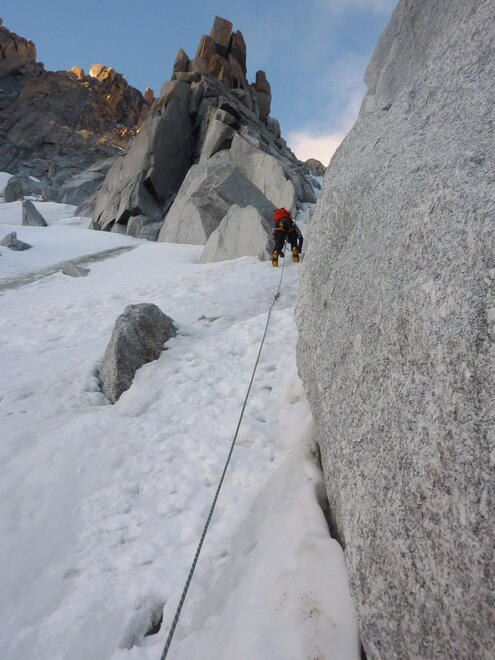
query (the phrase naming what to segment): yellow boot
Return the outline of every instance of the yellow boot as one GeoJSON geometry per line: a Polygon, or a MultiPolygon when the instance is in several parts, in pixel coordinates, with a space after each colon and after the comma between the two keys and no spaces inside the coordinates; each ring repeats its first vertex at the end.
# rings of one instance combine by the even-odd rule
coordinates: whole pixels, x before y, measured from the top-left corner
{"type": "Polygon", "coordinates": [[[274,250],[272,256],[272,263],[273,267],[277,267],[278,265],[278,254],[277,250],[274,250]]]}
{"type": "Polygon", "coordinates": [[[297,247],[293,246],[292,249],[293,261],[297,263],[298,261],[299,263],[299,256],[298,252],[297,247]]]}

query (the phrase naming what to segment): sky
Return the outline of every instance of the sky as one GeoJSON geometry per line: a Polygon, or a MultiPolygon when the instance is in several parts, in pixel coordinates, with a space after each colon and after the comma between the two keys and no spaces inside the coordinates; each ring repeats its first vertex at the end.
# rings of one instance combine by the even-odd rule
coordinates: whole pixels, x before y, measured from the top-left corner
{"type": "Polygon", "coordinates": [[[327,165],[332,154],[355,120],[365,91],[364,72],[380,36],[398,0],[239,0],[234,4],[230,0],[174,2],[167,0],[147,0],[141,4],[127,0],[89,0],[85,2],[60,0],[2,0],[0,14],[4,27],[36,43],[38,60],[49,70],[61,70],[79,66],[87,72],[92,64],[104,64],[113,67],[142,92],[150,86],[158,96],[163,81],[169,80],[176,55],[181,46],[193,59],[202,34],[209,34],[215,15],[227,18],[243,33],[247,46],[247,79],[253,82],[257,69],[265,70],[272,89],[271,115],[280,121],[283,136],[300,159],[317,158],[327,165]]]}

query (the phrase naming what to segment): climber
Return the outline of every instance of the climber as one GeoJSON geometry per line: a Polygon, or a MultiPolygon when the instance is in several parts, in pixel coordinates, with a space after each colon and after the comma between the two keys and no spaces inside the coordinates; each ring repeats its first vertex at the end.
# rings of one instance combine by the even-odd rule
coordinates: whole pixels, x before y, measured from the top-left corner
{"type": "Polygon", "coordinates": [[[272,263],[274,267],[278,267],[278,257],[283,255],[283,248],[286,240],[290,244],[294,262],[299,262],[299,254],[302,250],[303,238],[302,234],[300,230],[292,219],[290,212],[283,208],[274,210],[274,217],[275,227],[273,232],[274,246],[272,257],[272,263]]]}

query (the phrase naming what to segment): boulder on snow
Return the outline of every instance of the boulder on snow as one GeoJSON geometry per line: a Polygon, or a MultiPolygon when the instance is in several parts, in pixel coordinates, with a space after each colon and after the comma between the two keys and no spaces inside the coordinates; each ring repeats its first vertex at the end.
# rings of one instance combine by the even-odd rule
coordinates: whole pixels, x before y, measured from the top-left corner
{"type": "Polygon", "coordinates": [[[115,403],[121,395],[125,391],[131,386],[136,371],[143,365],[158,358],[164,347],[164,343],[177,335],[173,320],[162,312],[156,305],[147,303],[127,305],[124,311],[117,319],[99,371],[103,391],[111,402],[115,403]]]}
{"type": "Polygon", "coordinates": [[[495,317],[493,95],[495,3],[476,0],[401,0],[379,42],[365,76],[368,89],[357,122],[332,158],[305,244],[296,314],[299,331],[298,366],[313,412],[325,476],[333,529],[345,546],[345,554],[366,656],[371,660],[390,658],[491,658],[495,647],[494,604],[494,485],[495,317]]]}
{"type": "Polygon", "coordinates": [[[14,177],[16,176],[10,178],[7,184],[4,189],[3,194],[5,202],[11,202],[19,200],[24,199],[24,193],[23,188],[21,182],[18,177],[14,177]]]}
{"type": "Polygon", "coordinates": [[[11,232],[4,237],[0,242],[0,245],[8,248],[15,251],[23,251],[31,248],[32,246],[18,239],[17,238],[17,232],[11,232]]]}
{"type": "Polygon", "coordinates": [[[234,204],[222,220],[219,226],[210,236],[200,257],[200,263],[207,263],[237,258],[243,256],[255,256],[262,260],[268,259],[271,253],[270,245],[272,238],[271,234],[272,224],[253,206],[240,207],[234,204]]]}
{"type": "Polygon", "coordinates": [[[274,206],[250,180],[232,163],[228,152],[221,151],[210,159],[191,168],[166,218],[157,240],[180,243],[204,244],[234,203],[240,206],[255,206],[263,216],[270,220],[273,216],[274,206]]]}
{"type": "Polygon", "coordinates": [[[63,274],[73,277],[79,278],[80,277],[85,277],[90,273],[90,269],[85,268],[78,266],[71,262],[64,263],[64,265],[62,270],[63,274]]]}
{"type": "Polygon", "coordinates": [[[28,226],[39,226],[46,227],[47,223],[41,214],[30,200],[24,200],[22,203],[22,224],[28,226]]]}
{"type": "Polygon", "coordinates": [[[41,195],[45,184],[42,182],[27,176],[17,176],[17,175],[10,178],[3,192],[4,200],[6,202],[10,202],[24,199],[24,197],[34,195],[34,196],[41,195]]]}

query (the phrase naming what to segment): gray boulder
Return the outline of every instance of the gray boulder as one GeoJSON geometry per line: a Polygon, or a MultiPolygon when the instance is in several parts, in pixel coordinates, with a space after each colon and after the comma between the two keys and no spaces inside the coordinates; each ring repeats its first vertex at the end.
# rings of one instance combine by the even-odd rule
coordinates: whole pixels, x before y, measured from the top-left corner
{"type": "Polygon", "coordinates": [[[272,227],[271,223],[261,215],[257,208],[251,206],[241,207],[237,205],[233,205],[223,219],[218,227],[210,236],[200,257],[200,263],[207,263],[237,258],[243,256],[255,256],[262,260],[269,258],[270,254],[271,231],[272,227]]]}
{"type": "Polygon", "coordinates": [[[39,226],[46,227],[47,223],[41,214],[30,200],[26,200],[22,202],[22,224],[29,226],[39,226]]]}
{"type": "Polygon", "coordinates": [[[55,186],[45,186],[42,191],[41,194],[42,201],[51,201],[59,203],[61,200],[61,196],[59,187],[55,186]]]}
{"type": "Polygon", "coordinates": [[[131,386],[136,371],[144,364],[157,359],[162,351],[164,343],[176,335],[176,330],[172,319],[164,314],[156,305],[144,303],[127,306],[122,314],[117,319],[100,368],[99,374],[103,391],[111,402],[115,403],[121,395],[125,391],[131,386]]]}
{"type": "Polygon", "coordinates": [[[62,270],[63,274],[73,277],[77,278],[81,277],[85,277],[90,273],[90,269],[85,268],[78,266],[71,262],[67,262],[64,266],[62,270]]]}
{"type": "Polygon", "coordinates": [[[312,408],[320,447],[334,533],[343,543],[367,658],[492,658],[495,645],[494,604],[494,403],[495,279],[494,244],[495,190],[493,81],[495,70],[493,43],[495,3],[476,0],[401,0],[380,40],[366,75],[368,90],[357,122],[333,157],[325,177],[325,184],[306,239],[296,314],[299,331],[298,366],[312,408]]]}
{"type": "Polygon", "coordinates": [[[11,177],[7,183],[4,189],[3,194],[5,202],[11,202],[19,200],[24,199],[24,193],[21,181],[18,177],[11,177]]]}
{"type": "Polygon", "coordinates": [[[4,237],[0,242],[0,245],[8,248],[15,251],[23,251],[31,248],[32,246],[18,239],[17,238],[17,232],[11,232],[4,237]]]}
{"type": "Polygon", "coordinates": [[[149,222],[149,219],[145,216],[141,215],[139,216],[135,216],[129,219],[126,234],[138,238],[143,238],[149,240],[156,241],[160,230],[163,224],[161,220],[157,222],[149,222]]]}
{"type": "Polygon", "coordinates": [[[204,244],[233,204],[241,206],[255,206],[266,219],[273,217],[274,205],[262,193],[238,168],[233,165],[227,152],[221,152],[212,158],[191,168],[166,218],[157,240],[171,242],[195,244],[204,244]]]}

